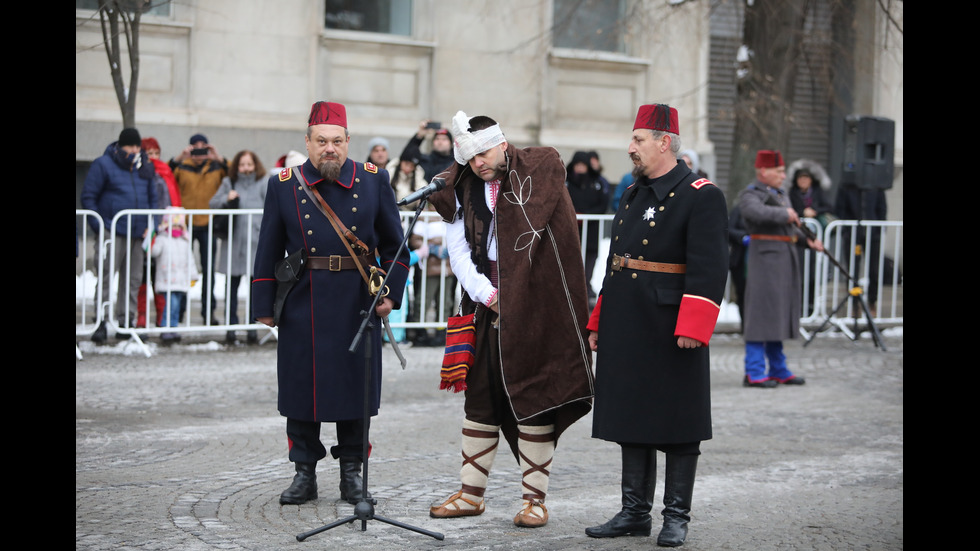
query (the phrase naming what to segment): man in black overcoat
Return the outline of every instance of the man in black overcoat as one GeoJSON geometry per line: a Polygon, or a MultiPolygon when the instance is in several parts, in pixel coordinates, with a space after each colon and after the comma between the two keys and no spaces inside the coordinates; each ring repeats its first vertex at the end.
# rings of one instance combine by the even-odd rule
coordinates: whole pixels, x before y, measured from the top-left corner
{"type": "Polygon", "coordinates": [[[381,319],[400,306],[408,271],[408,248],[395,258],[403,239],[403,230],[387,170],[372,164],[356,162],[348,158],[349,136],[345,106],[331,102],[318,102],[313,106],[305,139],[309,158],[299,167],[288,167],[270,177],[255,259],[253,287],[253,313],[256,321],[278,327],[278,410],[285,417],[290,459],[297,470],[292,484],[280,497],[281,504],[301,504],[318,497],[315,471],[316,463],[328,454],[320,439],[321,422],[336,422],[337,444],[329,449],[333,458],[340,460],[340,498],[356,505],[365,495],[362,478],[363,438],[370,425],[364,414],[365,379],[370,368],[370,417],[378,413],[381,390],[381,319]],[[273,319],[276,294],[275,264],[302,249],[308,254],[309,262],[285,298],[277,324],[273,319]],[[366,282],[372,267],[390,272],[386,294],[376,305],[377,319],[354,353],[348,351],[373,300],[366,282]],[[356,244],[349,250],[326,214],[331,210],[353,237],[346,241],[356,244]]]}
{"type": "Polygon", "coordinates": [[[700,442],[712,438],[708,344],[716,323],[727,279],[729,253],[727,205],[723,194],[712,182],[693,173],[684,162],[677,159],[680,142],[677,110],[662,103],[639,107],[628,152],[634,164],[634,183],[625,191],[612,225],[610,252],[601,292],[589,323],[591,349],[597,351],[593,436],[620,444],[622,451],[622,510],[606,523],[585,530],[592,538],[651,534],[657,450],[666,453],[663,523],[657,543],[662,546],[681,546],[686,537],[700,442]]]}

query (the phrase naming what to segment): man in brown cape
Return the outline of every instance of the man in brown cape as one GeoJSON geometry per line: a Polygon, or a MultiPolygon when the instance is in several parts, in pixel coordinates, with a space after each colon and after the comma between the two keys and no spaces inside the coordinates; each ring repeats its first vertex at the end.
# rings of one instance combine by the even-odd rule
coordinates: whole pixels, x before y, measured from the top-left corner
{"type": "Polygon", "coordinates": [[[439,518],[480,515],[485,509],[483,495],[502,431],[521,467],[523,506],[514,519],[516,526],[535,527],[546,525],[549,515],[544,505],[556,442],[563,431],[590,410],[593,392],[591,353],[587,339],[588,306],[585,274],[574,208],[564,187],[565,169],[557,151],[549,147],[517,148],[508,144],[495,120],[485,116],[469,117],[460,110],[452,120],[455,164],[440,175],[448,186],[431,196],[431,202],[446,221],[451,267],[463,287],[462,313],[476,312],[475,363],[466,374],[460,490],[430,510],[430,516],[439,518]]]}

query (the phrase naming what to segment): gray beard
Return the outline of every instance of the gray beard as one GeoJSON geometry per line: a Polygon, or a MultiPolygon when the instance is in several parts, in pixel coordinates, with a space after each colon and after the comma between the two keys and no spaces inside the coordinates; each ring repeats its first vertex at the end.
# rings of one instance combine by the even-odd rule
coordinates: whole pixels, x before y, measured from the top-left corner
{"type": "Polygon", "coordinates": [[[325,180],[332,181],[337,179],[341,173],[342,164],[338,162],[328,160],[324,160],[319,166],[318,168],[321,175],[325,180]]]}

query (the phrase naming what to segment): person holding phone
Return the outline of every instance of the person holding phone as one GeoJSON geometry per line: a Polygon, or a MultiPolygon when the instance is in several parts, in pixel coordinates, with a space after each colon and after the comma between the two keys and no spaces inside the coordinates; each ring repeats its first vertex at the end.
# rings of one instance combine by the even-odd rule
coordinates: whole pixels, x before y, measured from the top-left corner
{"type": "MultiPolygon", "coordinates": [[[[198,133],[191,136],[189,143],[177,156],[171,159],[169,163],[180,190],[182,205],[185,209],[209,209],[211,200],[228,173],[228,162],[208,140],[205,135],[198,133]]],[[[198,215],[192,217],[191,231],[192,239],[198,243],[202,276],[201,298],[203,322],[207,325],[218,325],[215,315],[216,301],[214,293],[214,261],[215,239],[209,230],[210,216],[198,215]]]]}
{"type": "Polygon", "coordinates": [[[454,164],[455,160],[453,154],[453,137],[449,130],[442,127],[441,123],[427,119],[420,122],[419,129],[406,145],[400,157],[417,159],[417,163],[423,168],[425,181],[430,182],[438,173],[454,164]],[[421,151],[424,140],[431,135],[431,151],[427,154],[421,151]]]}

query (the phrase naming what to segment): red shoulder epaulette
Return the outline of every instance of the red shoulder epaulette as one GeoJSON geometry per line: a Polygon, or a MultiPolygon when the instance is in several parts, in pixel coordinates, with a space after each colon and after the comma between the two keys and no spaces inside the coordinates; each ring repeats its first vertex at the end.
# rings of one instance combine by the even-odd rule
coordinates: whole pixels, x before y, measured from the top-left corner
{"type": "Polygon", "coordinates": [[[286,181],[290,179],[291,179],[291,168],[287,167],[282,169],[279,174],[279,180],[282,181],[286,181]]]}
{"type": "Polygon", "coordinates": [[[377,166],[370,162],[364,162],[364,167],[367,172],[374,173],[376,174],[378,172],[378,168],[377,166]]]}
{"type": "Polygon", "coordinates": [[[715,185],[711,181],[706,178],[701,178],[689,184],[694,188],[699,189],[706,185],[715,185]]]}

